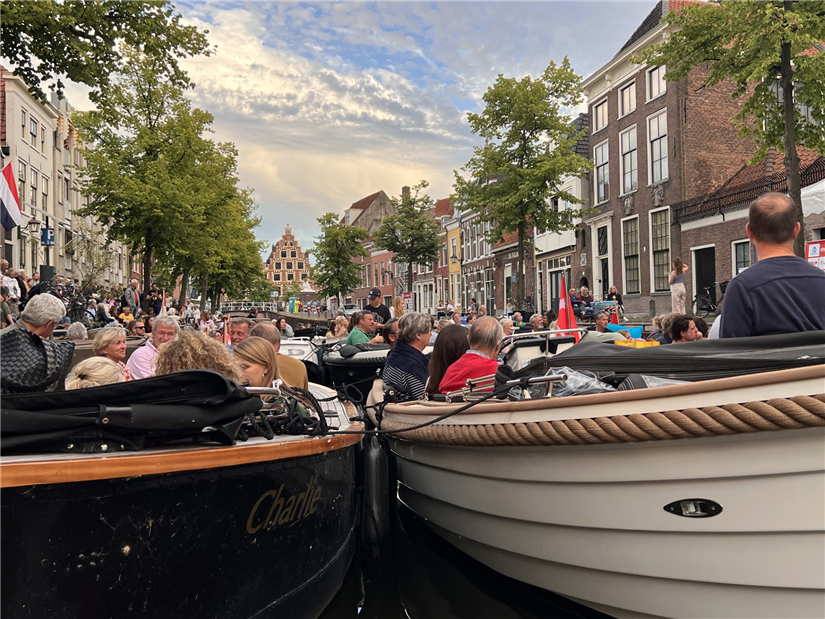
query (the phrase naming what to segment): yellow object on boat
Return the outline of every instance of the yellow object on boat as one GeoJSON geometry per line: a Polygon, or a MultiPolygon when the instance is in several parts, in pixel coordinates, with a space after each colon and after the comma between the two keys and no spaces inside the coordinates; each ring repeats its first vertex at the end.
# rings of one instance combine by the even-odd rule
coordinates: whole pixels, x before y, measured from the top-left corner
{"type": "Polygon", "coordinates": [[[649,341],[627,340],[617,340],[613,343],[618,345],[636,348],[642,348],[654,346],[659,346],[661,342],[655,341],[649,341]]]}

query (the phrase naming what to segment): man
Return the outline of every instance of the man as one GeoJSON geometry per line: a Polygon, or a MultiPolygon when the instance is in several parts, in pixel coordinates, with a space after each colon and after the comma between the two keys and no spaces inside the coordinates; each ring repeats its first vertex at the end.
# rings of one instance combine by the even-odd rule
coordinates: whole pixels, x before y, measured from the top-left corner
{"type": "Polygon", "coordinates": [[[130,322],[127,327],[129,337],[139,337],[144,338],[146,337],[145,330],[145,324],[143,320],[137,319],[130,322]]]}
{"type": "Polygon", "coordinates": [[[51,338],[54,330],[66,315],[65,305],[58,299],[52,295],[38,295],[36,303],[32,300],[21,314],[18,320],[4,329],[0,333],[4,333],[14,330],[25,329],[45,339],[51,338]]]}
{"type": "Polygon", "coordinates": [[[250,337],[250,333],[255,324],[252,320],[245,318],[237,318],[230,321],[229,333],[231,340],[231,344],[234,345],[250,337]]]}
{"type": "Polygon", "coordinates": [[[454,323],[461,326],[462,324],[462,318],[460,313],[458,312],[454,312],[451,318],[454,323]]]}
{"type": "Polygon", "coordinates": [[[13,324],[14,320],[12,316],[10,308],[8,305],[9,294],[6,285],[0,285],[0,329],[4,328],[13,324]]]}
{"type": "Polygon", "coordinates": [[[793,199],[783,194],[769,192],[759,197],[750,205],[746,232],[754,247],[758,262],[734,278],[728,285],[721,317],[720,336],[724,338],[756,336],[821,330],[825,329],[825,272],[794,255],[793,243],[800,230],[793,199]]]}
{"type": "Polygon", "coordinates": [[[383,325],[390,321],[391,317],[391,313],[388,307],[381,302],[381,292],[379,288],[373,287],[368,294],[369,309],[373,312],[377,330],[382,329],[383,325]]]}
{"type": "Polygon", "coordinates": [[[701,340],[701,334],[697,328],[693,319],[683,314],[678,314],[672,320],[670,328],[670,334],[673,344],[677,344],[682,343],[701,340]]]}
{"type": "Polygon", "coordinates": [[[376,325],[373,312],[368,310],[361,310],[355,313],[355,326],[347,337],[346,344],[353,345],[363,343],[382,343],[382,338],[380,334],[376,335],[371,340],[368,334],[374,331],[376,325]]]}
{"type": "Polygon", "coordinates": [[[514,334],[514,324],[512,319],[504,317],[499,322],[502,327],[504,336],[508,336],[514,334]]]}
{"type": "Polygon", "coordinates": [[[74,349],[74,342],[52,342],[51,338],[55,328],[67,312],[61,300],[51,295],[38,295],[27,304],[18,321],[0,331],[0,347],[3,353],[0,359],[0,390],[3,394],[26,393],[61,390],[70,366],[74,349]]]}
{"type": "Polygon", "coordinates": [[[432,321],[429,316],[416,312],[411,312],[403,316],[398,322],[398,342],[388,355],[382,374],[385,394],[392,391],[396,401],[405,401],[424,399],[428,375],[429,360],[422,352],[428,346],[431,334],[432,321]]]}
{"type": "Polygon", "coordinates": [[[16,273],[13,269],[9,269],[9,264],[7,260],[3,259],[0,263],[0,269],[2,272],[2,284],[8,288],[9,296],[8,305],[13,315],[17,316],[19,312],[19,307],[20,291],[18,282],[15,277],[16,273]]]}
{"type": "Polygon", "coordinates": [[[152,324],[151,338],[146,341],[143,346],[136,349],[129,358],[127,365],[133,379],[137,380],[154,376],[156,359],[160,346],[174,339],[180,331],[178,321],[173,317],[157,317],[152,324]]]}
{"type": "Polygon", "coordinates": [[[477,315],[473,312],[469,312],[471,313],[467,314],[466,321],[466,325],[467,327],[471,327],[474,322],[476,321],[477,317],[477,315]]]}
{"type": "Polygon", "coordinates": [[[481,305],[479,308],[478,312],[478,316],[481,317],[488,315],[488,311],[486,305],[481,305]]]}
{"type": "Polygon", "coordinates": [[[399,319],[394,318],[385,324],[382,333],[383,341],[390,346],[390,351],[394,348],[398,340],[399,334],[399,319]]]}
{"type": "Polygon", "coordinates": [[[150,291],[148,295],[148,300],[149,306],[153,308],[155,317],[160,315],[163,303],[163,296],[158,287],[157,284],[152,284],[150,291]]]}
{"type": "Polygon", "coordinates": [[[595,316],[595,325],[588,330],[594,331],[600,333],[604,333],[608,331],[607,326],[609,319],[608,315],[604,312],[598,312],[595,316]]]}
{"type": "Polygon", "coordinates": [[[496,359],[503,336],[502,326],[493,317],[485,316],[477,320],[470,329],[469,338],[470,349],[447,370],[439,386],[439,393],[445,393],[458,390],[465,386],[466,380],[495,374],[498,366],[496,359]]]}
{"type": "Polygon", "coordinates": [[[280,353],[281,342],[280,331],[273,323],[264,322],[254,326],[250,333],[250,337],[261,337],[271,344],[276,354],[278,375],[289,386],[309,390],[307,368],[302,361],[280,353]]]}
{"type": "Polygon", "coordinates": [[[140,295],[137,290],[138,284],[137,279],[132,279],[129,286],[126,290],[123,296],[126,302],[134,315],[140,307],[140,295]]]}
{"type": "Polygon", "coordinates": [[[544,322],[543,317],[539,314],[533,314],[530,319],[530,324],[533,332],[540,332],[545,330],[544,322]]]}

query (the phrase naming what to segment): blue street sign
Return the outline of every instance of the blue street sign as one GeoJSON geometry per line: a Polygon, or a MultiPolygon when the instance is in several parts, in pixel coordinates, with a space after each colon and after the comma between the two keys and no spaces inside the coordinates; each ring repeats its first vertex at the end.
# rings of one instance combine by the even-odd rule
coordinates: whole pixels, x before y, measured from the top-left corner
{"type": "Polygon", "coordinates": [[[270,296],[271,298],[276,296],[276,291],[272,290],[270,292],[270,296]]]}
{"type": "Polygon", "coordinates": [[[41,228],[41,244],[44,246],[54,246],[55,242],[54,238],[54,229],[50,227],[48,228],[41,228]]]}

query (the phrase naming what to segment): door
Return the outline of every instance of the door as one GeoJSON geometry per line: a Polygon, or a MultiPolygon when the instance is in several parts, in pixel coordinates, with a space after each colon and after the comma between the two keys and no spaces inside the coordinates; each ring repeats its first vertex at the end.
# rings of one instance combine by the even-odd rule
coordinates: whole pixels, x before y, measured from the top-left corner
{"type": "Polygon", "coordinates": [[[715,270],[715,247],[708,247],[693,251],[694,272],[694,280],[696,284],[694,295],[701,293],[705,287],[709,287],[711,298],[716,302],[716,287],[714,283],[716,281],[715,270]]]}

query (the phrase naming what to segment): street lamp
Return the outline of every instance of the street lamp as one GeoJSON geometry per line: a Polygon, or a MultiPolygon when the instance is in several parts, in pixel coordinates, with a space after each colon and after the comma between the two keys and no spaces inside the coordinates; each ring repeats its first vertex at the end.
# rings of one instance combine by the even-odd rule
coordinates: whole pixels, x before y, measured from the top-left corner
{"type": "Polygon", "coordinates": [[[27,226],[33,239],[40,233],[41,223],[36,217],[32,216],[32,218],[28,221],[27,226]]]}

